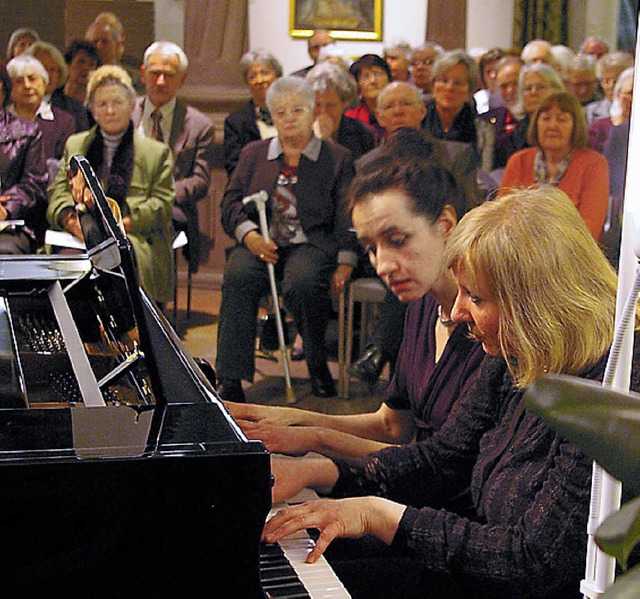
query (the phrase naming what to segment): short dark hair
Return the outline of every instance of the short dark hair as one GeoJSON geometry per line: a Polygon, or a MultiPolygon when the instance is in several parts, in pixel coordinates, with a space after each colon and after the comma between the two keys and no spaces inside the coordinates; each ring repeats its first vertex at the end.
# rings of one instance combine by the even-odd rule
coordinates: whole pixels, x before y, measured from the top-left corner
{"type": "Polygon", "coordinates": [[[65,61],[69,65],[78,53],[83,52],[89,56],[94,61],[98,67],[101,66],[101,58],[97,48],[96,44],[87,40],[76,39],[70,44],[65,51],[64,56],[65,61]]]}
{"type": "Polygon", "coordinates": [[[348,194],[348,208],[351,212],[355,206],[370,196],[392,188],[401,189],[412,199],[414,212],[433,222],[437,220],[446,205],[452,206],[459,220],[467,210],[464,194],[449,171],[442,166],[433,155],[434,147],[433,142],[421,131],[407,127],[398,130],[381,146],[376,151],[376,157],[359,168],[350,186],[348,194]]]}
{"type": "Polygon", "coordinates": [[[392,77],[391,70],[387,62],[381,57],[375,54],[365,54],[351,64],[349,71],[358,83],[359,76],[363,68],[368,67],[377,67],[383,69],[387,75],[389,82],[392,82],[392,77]]]}

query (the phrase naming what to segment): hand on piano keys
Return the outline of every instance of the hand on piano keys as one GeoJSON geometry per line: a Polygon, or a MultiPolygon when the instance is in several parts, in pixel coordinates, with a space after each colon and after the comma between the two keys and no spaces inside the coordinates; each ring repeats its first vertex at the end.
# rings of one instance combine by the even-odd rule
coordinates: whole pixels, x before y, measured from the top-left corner
{"type": "MultiPolygon", "coordinates": [[[[335,574],[326,559],[322,557],[314,564],[305,563],[308,553],[314,547],[314,542],[306,531],[299,531],[274,544],[262,543],[260,555],[260,572],[263,589],[268,598],[276,598],[349,599],[350,595],[335,574]]],[[[306,488],[302,493],[291,499],[288,504],[276,504],[269,513],[268,520],[281,509],[289,505],[319,498],[314,492],[306,488]]]]}

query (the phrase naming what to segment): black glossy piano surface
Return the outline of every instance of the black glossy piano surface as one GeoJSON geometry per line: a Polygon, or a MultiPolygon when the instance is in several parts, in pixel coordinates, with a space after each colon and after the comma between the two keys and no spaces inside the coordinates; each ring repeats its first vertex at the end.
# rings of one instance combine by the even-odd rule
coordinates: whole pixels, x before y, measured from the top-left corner
{"type": "MultiPolygon", "coordinates": [[[[259,538],[271,504],[269,455],[261,443],[248,440],[220,402],[213,387],[159,311],[138,287],[126,238],[113,228],[113,216],[97,214],[107,232],[99,246],[77,256],[6,257],[0,259],[0,568],[0,584],[5,597],[41,593],[47,596],[118,597],[218,597],[233,589],[232,597],[264,597],[259,578],[259,538]]],[[[87,184],[95,195],[97,185],[90,172],[87,184]]],[[[75,165],[86,178],[87,162],[75,165]]]]}

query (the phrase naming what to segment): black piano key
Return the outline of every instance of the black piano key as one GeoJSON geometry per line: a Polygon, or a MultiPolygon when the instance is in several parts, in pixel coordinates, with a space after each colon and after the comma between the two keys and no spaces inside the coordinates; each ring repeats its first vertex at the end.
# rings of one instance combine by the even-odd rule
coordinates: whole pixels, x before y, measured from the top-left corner
{"type": "Polygon", "coordinates": [[[262,543],[260,549],[260,576],[263,589],[268,598],[295,599],[310,599],[310,595],[303,584],[279,545],[262,543]]]}

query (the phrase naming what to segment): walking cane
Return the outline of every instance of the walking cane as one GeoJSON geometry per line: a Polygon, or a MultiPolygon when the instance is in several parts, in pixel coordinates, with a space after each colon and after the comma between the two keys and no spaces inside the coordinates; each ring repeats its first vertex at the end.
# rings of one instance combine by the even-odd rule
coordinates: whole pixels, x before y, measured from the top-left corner
{"type": "MultiPolygon", "coordinates": [[[[297,402],[296,396],[291,384],[289,365],[285,342],[283,325],[279,305],[278,295],[275,276],[274,266],[272,263],[266,262],[269,276],[272,296],[275,307],[275,313],[279,346],[283,359],[286,388],[286,402],[292,404],[297,402]]],[[[246,205],[251,202],[255,202],[258,212],[261,231],[264,240],[268,243],[270,239],[266,215],[266,203],[270,197],[265,190],[258,192],[243,198],[243,204],[246,205]]]]}

